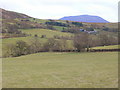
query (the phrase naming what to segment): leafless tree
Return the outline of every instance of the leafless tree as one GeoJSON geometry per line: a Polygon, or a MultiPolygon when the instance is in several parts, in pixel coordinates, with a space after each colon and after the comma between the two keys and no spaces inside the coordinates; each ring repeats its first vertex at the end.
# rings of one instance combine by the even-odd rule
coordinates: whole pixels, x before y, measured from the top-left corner
{"type": "Polygon", "coordinates": [[[42,47],[42,45],[40,41],[39,37],[35,37],[31,39],[30,42],[31,42],[30,47],[30,53],[36,53],[40,51],[42,47]]]}
{"type": "Polygon", "coordinates": [[[86,48],[88,52],[89,50],[89,49],[92,45],[92,40],[89,36],[89,34],[85,33],[79,33],[81,34],[76,34],[74,38],[74,42],[73,40],[74,44],[74,46],[79,52],[80,50],[80,52],[85,50],[86,48]]]}

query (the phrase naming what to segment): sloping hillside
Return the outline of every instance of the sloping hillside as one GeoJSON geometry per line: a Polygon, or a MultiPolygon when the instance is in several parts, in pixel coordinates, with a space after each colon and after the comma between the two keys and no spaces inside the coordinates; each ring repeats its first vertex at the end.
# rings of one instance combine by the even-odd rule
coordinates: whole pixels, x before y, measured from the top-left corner
{"type": "Polygon", "coordinates": [[[45,26],[40,23],[34,22],[29,20],[32,19],[33,19],[33,18],[27,15],[15,12],[11,11],[6,11],[8,10],[1,9],[2,11],[2,31],[0,32],[4,33],[17,34],[21,34],[21,32],[17,30],[20,29],[26,29],[30,28],[28,29],[33,28],[42,28],[45,26]]]}
{"type": "MultiPolygon", "coordinates": [[[[9,35],[4,37],[7,38],[5,37],[9,38],[10,36],[13,37],[19,37],[24,36],[26,35],[22,34],[21,33],[18,29],[46,29],[55,30],[63,32],[74,33],[79,33],[81,28],[82,29],[89,31],[93,31],[96,30],[100,32],[103,31],[110,32],[114,33],[112,32],[116,32],[118,31],[117,27],[117,23],[94,23],[92,21],[96,22],[96,20],[91,18],[91,20],[89,17],[89,21],[90,21],[93,23],[88,22],[90,23],[83,22],[79,22],[64,20],[56,20],[46,19],[48,20],[42,19],[37,19],[24,14],[19,13],[11,11],[6,11],[8,10],[1,9],[2,11],[2,27],[1,34],[2,32],[4,36],[5,34],[3,33],[12,34],[16,34],[14,35],[9,35]]],[[[86,16],[81,16],[84,17],[86,16]]],[[[92,17],[94,16],[89,16],[92,17]]],[[[88,17],[87,15],[86,17],[88,17]]],[[[96,18],[95,16],[94,18],[96,18]]]]}
{"type": "Polygon", "coordinates": [[[11,11],[8,11],[0,8],[0,11],[2,11],[2,19],[10,19],[23,18],[29,18],[31,17],[24,14],[19,13],[11,11]]]}

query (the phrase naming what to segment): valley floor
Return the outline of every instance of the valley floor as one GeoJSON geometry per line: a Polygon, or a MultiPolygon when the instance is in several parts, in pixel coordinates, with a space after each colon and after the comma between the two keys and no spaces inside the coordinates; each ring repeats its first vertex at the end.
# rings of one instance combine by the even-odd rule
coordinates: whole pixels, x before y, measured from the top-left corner
{"type": "Polygon", "coordinates": [[[116,52],[101,52],[97,53],[40,53],[23,56],[19,57],[9,58],[4,58],[3,61],[3,88],[117,88],[118,86],[118,53],[116,52]]]}

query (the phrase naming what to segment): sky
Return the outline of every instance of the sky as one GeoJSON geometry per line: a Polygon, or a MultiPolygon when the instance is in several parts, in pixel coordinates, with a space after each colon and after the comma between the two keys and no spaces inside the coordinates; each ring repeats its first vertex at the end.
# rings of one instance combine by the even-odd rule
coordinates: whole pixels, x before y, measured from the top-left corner
{"type": "Polygon", "coordinates": [[[22,13],[26,14],[35,18],[44,19],[59,19],[65,16],[69,16],[84,15],[94,15],[99,16],[111,22],[117,22],[118,20],[118,4],[119,0],[0,0],[0,8],[2,8],[8,10],[22,13]]]}

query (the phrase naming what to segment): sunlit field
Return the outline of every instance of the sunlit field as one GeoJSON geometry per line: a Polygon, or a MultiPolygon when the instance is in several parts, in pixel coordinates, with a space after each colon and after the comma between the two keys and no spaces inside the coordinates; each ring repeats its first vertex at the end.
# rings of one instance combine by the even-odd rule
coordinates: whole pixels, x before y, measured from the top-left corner
{"type": "Polygon", "coordinates": [[[9,58],[4,58],[3,61],[3,87],[6,88],[19,88],[19,87],[23,88],[27,87],[28,88],[117,88],[118,82],[118,53],[116,52],[101,52],[97,53],[40,53],[23,56],[19,57],[9,58]]]}

